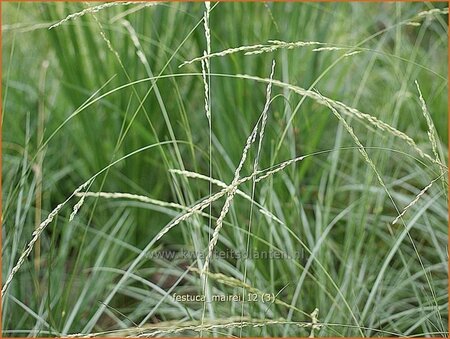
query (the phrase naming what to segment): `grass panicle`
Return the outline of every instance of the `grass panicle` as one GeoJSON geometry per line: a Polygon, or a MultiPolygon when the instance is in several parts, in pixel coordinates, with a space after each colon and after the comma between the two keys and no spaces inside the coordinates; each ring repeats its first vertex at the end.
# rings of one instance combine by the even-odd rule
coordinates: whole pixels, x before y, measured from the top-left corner
{"type": "Polygon", "coordinates": [[[81,11],[73,13],[69,15],[63,19],[51,25],[48,29],[53,29],[64,24],[68,22],[79,18],[88,14],[93,14],[112,7],[119,6],[142,5],[146,7],[154,6],[159,4],[155,2],[131,1],[118,1],[114,2],[109,2],[99,5],[86,8],[81,11]]]}

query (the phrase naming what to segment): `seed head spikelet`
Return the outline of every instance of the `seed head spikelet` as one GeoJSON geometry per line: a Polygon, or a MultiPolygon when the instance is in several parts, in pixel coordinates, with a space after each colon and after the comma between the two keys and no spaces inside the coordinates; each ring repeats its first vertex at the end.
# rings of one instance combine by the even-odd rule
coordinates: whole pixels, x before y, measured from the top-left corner
{"type": "Polygon", "coordinates": [[[100,5],[86,8],[79,12],[73,13],[69,15],[63,19],[51,25],[48,29],[52,29],[57,27],[71,20],[74,20],[78,18],[91,13],[95,13],[108,8],[116,6],[125,6],[137,4],[140,4],[146,7],[154,6],[159,4],[156,2],[140,2],[128,1],[126,2],[110,2],[100,5]]]}
{"type": "Polygon", "coordinates": [[[25,250],[21,254],[16,264],[11,271],[6,280],[1,292],[3,297],[8,288],[14,276],[23,264],[32,251],[34,245],[44,230],[53,220],[57,216],[60,211],[71,198],[84,189],[89,185],[91,181],[89,180],[78,187],[64,202],[57,205],[47,217],[45,220],[40,223],[39,227],[36,228],[32,234],[32,238],[27,245],[25,250]]]}
{"type": "Polygon", "coordinates": [[[397,223],[406,213],[409,208],[416,204],[425,193],[431,188],[434,183],[435,182],[441,178],[441,176],[439,176],[431,181],[428,185],[421,190],[417,195],[402,211],[393,221],[392,223],[393,225],[397,223]]]}
{"type": "MultiPolygon", "coordinates": [[[[422,94],[421,90],[416,79],[415,83],[419,94],[419,98],[421,105],[423,115],[426,120],[428,128],[428,132],[427,133],[432,147],[432,151],[434,155],[437,162],[440,162],[437,145],[435,127],[422,94]]],[[[439,166],[443,188],[445,189],[445,171],[443,167],[439,166]]]]}
{"type": "Polygon", "coordinates": [[[244,55],[251,55],[271,52],[275,51],[279,49],[290,49],[314,45],[325,45],[325,43],[310,41],[287,42],[276,40],[269,40],[268,44],[264,44],[246,45],[227,49],[219,52],[210,53],[184,62],[178,67],[182,67],[189,64],[203,60],[212,58],[216,57],[220,57],[240,52],[245,52],[244,55]]]}
{"type": "MultiPolygon", "coordinates": [[[[231,184],[232,188],[228,193],[224,204],[218,219],[217,219],[215,228],[211,239],[208,246],[208,251],[203,268],[204,272],[208,271],[209,263],[218,240],[220,231],[223,225],[223,221],[227,214],[237,190],[237,183],[240,177],[240,172],[246,160],[248,151],[256,139],[258,131],[259,121],[261,121],[260,140],[258,148],[260,151],[262,139],[264,135],[264,130],[267,120],[267,114],[269,107],[272,83],[270,81],[266,90],[266,102],[262,112],[261,117],[256,124],[252,132],[248,137],[242,153],[240,162],[235,171],[233,180],[231,184]]],[[[270,79],[272,79],[274,72],[275,63],[273,60],[270,79]]],[[[254,167],[254,173],[256,170],[257,160],[255,160],[254,167]]]]}

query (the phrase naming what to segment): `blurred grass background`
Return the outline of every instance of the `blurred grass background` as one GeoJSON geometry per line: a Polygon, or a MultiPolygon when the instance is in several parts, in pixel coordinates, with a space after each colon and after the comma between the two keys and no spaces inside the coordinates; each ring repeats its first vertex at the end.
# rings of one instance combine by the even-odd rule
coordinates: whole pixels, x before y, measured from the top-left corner
{"type": "MultiPolygon", "coordinates": [[[[69,21],[49,30],[48,26],[98,3],[2,3],[2,70],[3,280],[9,274],[37,224],[83,182],[115,160],[149,144],[157,146],[119,162],[94,181],[90,191],[127,192],[188,206],[209,194],[208,182],[169,173],[170,168],[184,169],[208,175],[211,160],[213,177],[230,184],[247,138],[264,106],[265,84],[234,75],[244,74],[268,78],[272,59],[276,59],[275,79],[307,89],[313,87],[323,95],[376,117],[410,136],[424,152],[433,155],[426,125],[414,80],[418,80],[437,132],[441,161],[447,163],[448,132],[447,63],[447,15],[434,14],[418,17],[417,13],[447,6],[443,3],[214,3],[210,18],[212,52],[271,40],[324,42],[343,47],[361,47],[361,52],[344,58],[345,50],[314,51],[312,46],[246,56],[242,52],[211,59],[211,75],[212,129],[212,156],[209,160],[209,140],[200,63],[178,68],[183,61],[202,55],[206,48],[203,27],[203,3],[173,3],[141,4],[116,5],[69,21]],[[133,30],[147,61],[143,63],[133,42],[133,30]],[[147,80],[118,90],[121,85],[161,75],[155,83],[147,80]],[[86,102],[110,90],[110,94],[82,109],[86,102]],[[79,109],[79,113],[65,123],[66,119],[79,109]]],[[[245,303],[243,315],[256,319],[285,319],[304,322],[315,308],[320,308],[319,321],[331,324],[320,329],[319,336],[387,336],[392,335],[447,336],[447,186],[438,181],[405,216],[405,224],[389,226],[398,213],[343,127],[325,106],[275,85],[259,168],[265,168],[300,155],[326,151],[290,167],[258,185],[253,199],[282,220],[283,226],[255,211],[251,231],[252,249],[280,249],[288,254],[306,248],[315,253],[295,263],[272,260],[249,260],[247,283],[262,291],[276,294],[290,306],[245,303]]],[[[212,321],[241,315],[241,304],[209,304],[203,317],[201,305],[174,303],[167,291],[182,274],[185,279],[170,292],[201,293],[199,276],[184,267],[189,263],[147,258],[140,261],[133,274],[104,306],[105,298],[156,233],[180,212],[174,209],[128,200],[87,199],[76,218],[69,224],[70,206],[42,233],[39,245],[17,275],[3,300],[3,334],[44,336],[116,330],[175,320],[212,321]]],[[[437,165],[419,157],[405,142],[356,118],[345,117],[369,153],[400,211],[440,173],[437,165]]],[[[168,233],[151,251],[184,249],[203,250],[208,244],[208,217],[194,217],[168,233]]],[[[220,237],[219,248],[245,251],[250,204],[237,196],[220,237]]],[[[277,324],[254,328],[215,330],[207,335],[306,336],[311,330],[277,324]]],[[[243,280],[243,260],[214,260],[210,271],[243,280]]],[[[241,289],[210,280],[212,293],[241,293],[241,289]]],[[[217,219],[224,201],[214,202],[211,215],[217,219]]],[[[250,196],[251,183],[239,187],[250,196]]],[[[250,175],[253,159],[243,172],[250,175]]]]}

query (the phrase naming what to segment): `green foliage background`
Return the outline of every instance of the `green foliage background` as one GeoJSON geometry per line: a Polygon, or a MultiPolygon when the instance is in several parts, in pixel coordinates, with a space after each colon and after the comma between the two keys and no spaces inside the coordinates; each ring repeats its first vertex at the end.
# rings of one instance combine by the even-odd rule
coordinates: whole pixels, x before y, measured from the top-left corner
{"type": "MultiPolygon", "coordinates": [[[[155,145],[112,166],[94,181],[89,191],[126,192],[190,206],[210,193],[207,181],[179,176],[168,169],[188,170],[211,176],[229,185],[246,140],[261,113],[265,99],[266,83],[247,79],[244,74],[268,79],[272,58],[276,63],[274,79],[317,92],[379,119],[410,136],[424,153],[434,156],[415,81],[421,89],[436,130],[440,161],[447,164],[448,134],[447,15],[432,12],[418,17],[419,12],[445,8],[446,3],[213,3],[210,18],[212,52],[245,45],[266,44],[269,40],[323,42],[348,49],[316,51],[310,46],[251,55],[236,53],[211,59],[212,144],[211,159],[200,62],[179,68],[184,61],[203,55],[206,45],[202,19],[205,6],[201,3],[122,4],[89,13],[49,30],[50,25],[97,3],[11,3],[2,3],[2,67],[3,283],[30,239],[36,224],[36,198],[42,200],[41,220],[86,180],[116,160],[144,146],[155,145]],[[141,62],[127,24],[134,30],[148,64],[141,62]],[[350,49],[361,53],[344,57],[350,49]],[[120,88],[139,79],[147,80],[120,88]],[[92,100],[110,91],[102,100],[92,100]]],[[[71,201],[41,235],[39,245],[18,272],[3,299],[3,334],[43,336],[123,330],[156,324],[179,327],[190,320],[196,326],[243,315],[252,319],[308,322],[315,307],[323,325],[315,336],[447,335],[447,177],[437,181],[406,214],[401,224],[390,225],[399,213],[345,129],[326,106],[275,84],[259,166],[264,169],[300,155],[317,153],[258,184],[254,193],[250,249],[307,253],[298,261],[213,259],[210,271],[243,281],[247,264],[246,283],[258,290],[275,294],[288,305],[256,303],[215,303],[203,309],[202,304],[178,304],[170,298],[171,293],[202,293],[199,275],[185,269],[195,261],[144,258],[110,301],[106,297],[147,244],[181,210],[125,199],[87,198],[73,222],[68,220],[77,199],[71,201]],[[283,226],[259,212],[255,202],[272,212],[283,226]],[[170,286],[182,275],[184,281],[170,290],[170,286]]],[[[353,116],[345,115],[376,167],[400,212],[440,173],[439,166],[423,158],[404,141],[353,116]]],[[[173,229],[150,249],[151,254],[163,249],[205,251],[210,234],[209,217],[196,216],[173,229]]],[[[237,195],[222,230],[218,248],[245,252],[252,203],[237,195]]],[[[309,336],[311,329],[269,323],[263,327],[223,328],[200,332],[204,335],[309,336]]],[[[210,277],[210,293],[241,294],[243,289],[210,277]]],[[[223,199],[211,204],[212,227],[222,208],[223,199]]],[[[251,174],[255,152],[251,152],[243,173],[251,174]]],[[[249,182],[239,188],[251,196],[252,186],[249,182]]],[[[181,334],[198,336],[200,327],[181,334]]]]}

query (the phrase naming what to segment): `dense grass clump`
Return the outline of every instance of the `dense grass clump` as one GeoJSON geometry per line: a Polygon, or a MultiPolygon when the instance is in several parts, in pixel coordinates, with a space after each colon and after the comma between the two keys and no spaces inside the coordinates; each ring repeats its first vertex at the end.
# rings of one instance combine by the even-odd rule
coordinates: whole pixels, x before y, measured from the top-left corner
{"type": "Polygon", "coordinates": [[[3,62],[2,67],[2,241],[2,323],[4,336],[293,336],[403,336],[448,336],[447,271],[448,112],[447,81],[448,10],[445,3],[123,3],[2,3],[3,62]]]}

